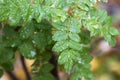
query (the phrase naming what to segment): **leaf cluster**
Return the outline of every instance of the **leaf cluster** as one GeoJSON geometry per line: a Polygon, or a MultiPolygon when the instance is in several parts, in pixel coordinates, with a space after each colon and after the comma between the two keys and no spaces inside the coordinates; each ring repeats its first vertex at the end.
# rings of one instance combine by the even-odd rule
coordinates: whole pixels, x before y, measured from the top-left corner
{"type": "MultiPolygon", "coordinates": [[[[51,64],[48,62],[50,58],[49,50],[50,51],[54,51],[59,56],[58,59],[59,64],[64,66],[65,71],[70,74],[73,73],[72,77],[71,75],[71,80],[79,80],[83,77],[87,78],[88,80],[92,80],[92,76],[90,71],[90,67],[89,63],[92,57],[88,54],[90,46],[90,42],[93,38],[97,36],[104,37],[106,41],[110,44],[114,46],[116,42],[115,40],[115,36],[120,34],[119,31],[112,26],[112,19],[109,15],[108,17],[106,11],[102,10],[98,10],[96,7],[97,0],[0,0],[0,22],[5,24],[1,27],[0,27],[3,31],[2,35],[0,35],[0,66],[1,66],[7,69],[6,65],[11,65],[7,63],[10,63],[10,61],[13,65],[15,52],[18,51],[26,58],[31,59],[35,59],[33,66],[37,67],[36,68],[33,72],[37,73],[38,75],[33,78],[33,80],[54,80],[53,76],[49,73],[52,68],[51,64]]],[[[105,0],[98,0],[100,1],[107,1],[105,0]]],[[[2,73],[0,70],[0,74],[2,73]]]]}

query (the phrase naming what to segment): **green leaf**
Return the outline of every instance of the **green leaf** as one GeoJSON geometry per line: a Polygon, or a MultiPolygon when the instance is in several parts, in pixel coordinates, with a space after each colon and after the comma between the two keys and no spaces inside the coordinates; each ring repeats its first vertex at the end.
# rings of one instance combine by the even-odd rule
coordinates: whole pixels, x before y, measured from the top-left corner
{"type": "Polygon", "coordinates": [[[53,26],[54,27],[58,30],[65,31],[68,29],[62,24],[60,23],[54,23],[53,26]]]}
{"type": "Polygon", "coordinates": [[[20,11],[19,8],[13,9],[16,11],[13,11],[11,10],[9,17],[10,23],[9,21],[10,25],[15,26],[13,25],[18,25],[20,21],[21,17],[20,11]],[[19,14],[18,15],[18,13],[19,13],[19,14]]]}
{"type": "Polygon", "coordinates": [[[71,76],[70,80],[81,80],[81,76],[79,75],[82,75],[78,72],[76,73],[75,73],[71,76]]]}
{"type": "Polygon", "coordinates": [[[31,6],[27,4],[26,7],[26,9],[23,9],[24,14],[22,15],[24,22],[30,22],[32,19],[34,14],[33,10],[31,6]]]}
{"type": "Polygon", "coordinates": [[[111,36],[112,35],[105,34],[107,35],[104,35],[105,40],[108,41],[109,44],[113,46],[117,45],[116,44],[116,38],[111,36]]]}
{"type": "Polygon", "coordinates": [[[115,35],[119,35],[120,33],[116,28],[112,27],[109,28],[109,33],[114,36],[115,35]]]}
{"type": "MultiPolygon", "coordinates": [[[[88,64],[90,63],[93,57],[91,55],[90,56],[88,52],[91,51],[86,49],[85,48],[85,52],[84,50],[82,51],[78,60],[79,63],[87,65],[88,64]],[[88,57],[88,55],[89,55],[89,56],[88,57]]],[[[89,67],[90,66],[88,66],[88,67],[89,67]]],[[[87,67],[87,66],[86,66],[86,67],[87,67]]]]}
{"type": "Polygon", "coordinates": [[[15,1],[12,1],[8,0],[7,3],[8,1],[7,6],[9,6],[5,8],[9,11],[9,15],[8,13],[7,16],[8,14],[9,24],[13,26],[18,25],[22,17],[21,15],[23,14],[21,14],[22,12],[20,8],[19,2],[15,1]],[[12,2],[12,6],[11,4],[12,2]]]}
{"type": "Polygon", "coordinates": [[[7,27],[6,25],[4,29],[3,30],[4,34],[3,32],[3,37],[2,37],[4,41],[3,42],[5,47],[17,47],[21,42],[20,37],[19,39],[19,34],[16,30],[16,28],[18,28],[20,27],[15,27],[15,28],[7,25],[7,27]]]}
{"type": "Polygon", "coordinates": [[[1,78],[3,74],[3,70],[1,69],[0,69],[0,76],[1,78]]]}
{"type": "Polygon", "coordinates": [[[69,36],[71,40],[78,42],[80,42],[80,38],[78,34],[74,33],[70,33],[69,36]]]}
{"type": "Polygon", "coordinates": [[[82,9],[82,10],[89,11],[89,7],[87,5],[83,3],[79,3],[78,7],[82,9]]]}
{"type": "Polygon", "coordinates": [[[39,59],[43,62],[49,61],[51,58],[51,53],[49,52],[44,52],[41,54],[40,55],[41,58],[39,59]]]}
{"type": "Polygon", "coordinates": [[[31,22],[30,24],[28,24],[21,29],[20,36],[22,39],[26,39],[33,35],[34,31],[34,26],[31,22]]]}
{"type": "MultiPolygon", "coordinates": [[[[46,29],[49,33],[51,30],[51,28],[52,26],[48,20],[44,19],[39,23],[38,24],[35,20],[34,23],[34,25],[37,29],[42,30],[45,30],[46,31],[46,29]]],[[[48,32],[46,32],[46,33],[47,33],[48,32]]],[[[44,32],[44,31],[43,31],[43,32],[44,32]]]]}
{"type": "Polygon", "coordinates": [[[107,0],[101,0],[106,3],[109,1],[107,0]]]}
{"type": "Polygon", "coordinates": [[[66,40],[68,37],[66,32],[60,31],[56,31],[58,32],[54,33],[53,37],[52,37],[54,41],[59,41],[66,40]]]}
{"type": "Polygon", "coordinates": [[[87,13],[88,12],[83,11],[79,13],[78,16],[79,17],[82,19],[87,19],[88,18],[87,13]]]}
{"type": "Polygon", "coordinates": [[[19,46],[21,44],[21,40],[20,40],[19,36],[17,37],[12,39],[8,39],[4,40],[4,46],[7,47],[13,47],[11,48],[19,46]]]}
{"type": "MultiPolygon", "coordinates": [[[[72,54],[68,51],[70,50],[66,50],[62,52],[59,57],[58,62],[60,64],[66,64],[64,63],[69,62],[70,54],[72,54]]],[[[72,59],[71,58],[71,60],[72,60],[72,59]]]]}
{"type": "Polygon", "coordinates": [[[35,7],[34,8],[34,15],[36,19],[36,20],[39,24],[45,15],[44,8],[43,10],[41,6],[37,6],[35,7]]]}
{"type": "Polygon", "coordinates": [[[116,44],[116,39],[114,35],[113,38],[112,36],[109,42],[110,45],[115,46],[116,44]]]}
{"type": "Polygon", "coordinates": [[[68,44],[69,45],[67,41],[60,41],[56,43],[55,44],[53,48],[53,51],[60,52],[68,48],[68,44]]]}
{"type": "Polygon", "coordinates": [[[46,1],[46,6],[52,6],[50,5],[54,4],[54,0],[48,0],[50,1],[46,1]]]}
{"type": "Polygon", "coordinates": [[[78,26],[71,26],[69,31],[73,33],[79,33],[80,31],[80,27],[78,26]]]}
{"type": "Polygon", "coordinates": [[[19,46],[19,47],[21,54],[25,57],[31,59],[35,58],[36,54],[36,51],[31,43],[27,42],[22,44],[19,46]]]}
{"type": "Polygon", "coordinates": [[[65,71],[68,73],[70,73],[71,69],[72,71],[73,66],[73,62],[74,61],[70,60],[64,64],[65,71]]]}
{"type": "Polygon", "coordinates": [[[82,50],[82,45],[80,43],[70,40],[69,42],[69,46],[70,48],[75,50],[80,51],[82,50]]]}
{"type": "MultiPolygon", "coordinates": [[[[57,18],[57,17],[61,17],[59,18],[58,19],[61,20],[63,23],[67,17],[66,16],[66,12],[64,12],[64,11],[59,9],[55,9],[55,14],[56,20],[57,18]]],[[[57,21],[57,20],[56,21],[55,19],[55,23],[57,21]]]]}
{"type": "Polygon", "coordinates": [[[63,51],[60,55],[58,60],[59,64],[63,64],[67,62],[69,62],[69,60],[73,60],[76,61],[80,56],[78,52],[73,50],[67,50],[63,51]]]}
{"type": "Polygon", "coordinates": [[[104,22],[106,20],[107,16],[107,11],[103,10],[99,10],[98,12],[99,18],[98,20],[101,22],[104,22]]]}
{"type": "Polygon", "coordinates": [[[0,35],[0,45],[2,42],[2,35],[0,35]]]}
{"type": "Polygon", "coordinates": [[[59,64],[64,64],[64,66],[65,70],[69,73],[71,71],[73,64],[72,55],[70,51],[68,50],[64,51],[60,54],[58,61],[59,64]]]}
{"type": "Polygon", "coordinates": [[[16,32],[15,32],[14,28],[7,25],[7,27],[6,25],[4,29],[3,30],[4,34],[3,32],[3,36],[7,38],[7,39],[10,38],[8,39],[13,38],[19,35],[16,34],[18,33],[16,32]]]}
{"type": "Polygon", "coordinates": [[[40,69],[41,74],[42,73],[46,73],[50,72],[53,68],[54,66],[51,64],[44,64],[40,69]]]}
{"type": "Polygon", "coordinates": [[[43,74],[38,76],[33,77],[33,79],[31,80],[55,80],[55,78],[53,77],[54,76],[49,73],[45,73],[47,74],[43,74]]]}
{"type": "Polygon", "coordinates": [[[0,52],[0,63],[4,63],[10,61],[11,61],[12,57],[13,59],[14,54],[13,50],[10,48],[5,48],[3,46],[0,52]]]}
{"type": "Polygon", "coordinates": [[[80,56],[78,52],[73,50],[68,50],[70,49],[63,51],[60,55],[58,61],[59,64],[64,64],[64,67],[67,73],[68,71],[68,74],[71,70],[73,66],[74,62],[78,60],[80,56]]]}
{"type": "Polygon", "coordinates": [[[12,63],[10,62],[5,62],[7,63],[2,63],[1,66],[7,71],[12,71],[14,68],[12,63]]]}
{"type": "Polygon", "coordinates": [[[76,73],[71,76],[70,80],[81,80],[83,76],[86,80],[93,80],[93,75],[91,71],[90,70],[90,64],[86,63],[88,64],[84,65],[78,64],[74,66],[74,70],[76,73]],[[87,67],[86,68],[86,66],[87,66],[87,67]],[[84,73],[81,73],[82,72],[84,73]]]}
{"type": "Polygon", "coordinates": [[[39,49],[44,50],[47,44],[47,39],[46,38],[47,36],[43,33],[37,33],[33,35],[33,41],[32,39],[33,44],[35,44],[39,49]]]}

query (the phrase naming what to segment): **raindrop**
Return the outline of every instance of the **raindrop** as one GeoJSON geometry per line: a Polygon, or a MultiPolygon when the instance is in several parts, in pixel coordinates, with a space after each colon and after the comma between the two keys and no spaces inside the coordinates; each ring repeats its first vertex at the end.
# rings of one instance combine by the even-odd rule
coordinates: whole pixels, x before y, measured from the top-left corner
{"type": "Polygon", "coordinates": [[[35,42],[36,41],[32,40],[32,43],[35,44],[35,42]]]}
{"type": "Polygon", "coordinates": [[[11,47],[15,47],[15,44],[12,44],[11,47]]]}
{"type": "Polygon", "coordinates": [[[31,51],[30,53],[32,58],[33,57],[37,54],[36,53],[35,51],[31,51]]]}
{"type": "Polygon", "coordinates": [[[80,58],[78,61],[78,63],[82,64],[80,63],[82,63],[82,59],[80,58]]]}

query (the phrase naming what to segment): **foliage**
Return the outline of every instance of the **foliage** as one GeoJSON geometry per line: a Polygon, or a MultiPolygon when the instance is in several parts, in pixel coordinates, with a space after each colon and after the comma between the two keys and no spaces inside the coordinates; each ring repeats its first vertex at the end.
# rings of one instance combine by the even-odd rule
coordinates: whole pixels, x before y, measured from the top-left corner
{"type": "MultiPolygon", "coordinates": [[[[66,72],[70,74],[73,73],[72,77],[71,75],[71,80],[80,80],[82,76],[83,77],[87,78],[88,80],[92,80],[92,75],[90,71],[90,67],[89,62],[91,61],[92,57],[88,54],[90,46],[90,42],[94,37],[103,36],[105,39],[110,44],[114,46],[115,44],[115,35],[117,35],[120,33],[111,25],[112,21],[112,19],[109,15],[108,17],[106,11],[102,10],[98,10],[96,6],[97,0],[0,0],[0,22],[3,24],[1,28],[3,31],[3,35],[0,35],[0,65],[2,66],[3,64],[10,65],[14,63],[14,56],[16,51],[19,51],[25,58],[32,59],[36,59],[36,60],[33,65],[37,68],[32,72],[39,74],[32,79],[35,80],[47,80],[54,80],[53,76],[49,73],[52,68],[52,66],[48,63],[50,56],[49,50],[53,50],[57,54],[55,55],[59,55],[58,61],[60,65],[64,65],[64,68],[66,72]],[[38,68],[39,64],[42,64],[42,66],[38,68]]],[[[0,76],[2,73],[2,71],[0,71],[0,76]]],[[[2,67],[5,68],[5,66],[2,67]]],[[[107,0],[102,0],[105,1],[107,0]]]]}

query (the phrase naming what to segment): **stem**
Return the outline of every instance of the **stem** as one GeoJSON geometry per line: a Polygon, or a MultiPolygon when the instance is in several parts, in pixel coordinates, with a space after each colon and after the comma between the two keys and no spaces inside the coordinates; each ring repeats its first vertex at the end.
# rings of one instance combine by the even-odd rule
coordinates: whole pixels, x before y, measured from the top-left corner
{"type": "Polygon", "coordinates": [[[20,59],[21,59],[22,66],[25,72],[27,80],[31,80],[31,77],[28,70],[26,66],[24,57],[21,55],[20,59]]]}
{"type": "Polygon", "coordinates": [[[18,78],[10,71],[6,71],[9,76],[12,80],[18,80],[18,78]]]}
{"type": "Polygon", "coordinates": [[[55,78],[55,80],[59,80],[58,71],[58,65],[57,58],[53,51],[49,51],[51,55],[51,59],[49,61],[54,67],[51,72],[51,73],[55,78]]]}

